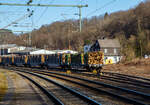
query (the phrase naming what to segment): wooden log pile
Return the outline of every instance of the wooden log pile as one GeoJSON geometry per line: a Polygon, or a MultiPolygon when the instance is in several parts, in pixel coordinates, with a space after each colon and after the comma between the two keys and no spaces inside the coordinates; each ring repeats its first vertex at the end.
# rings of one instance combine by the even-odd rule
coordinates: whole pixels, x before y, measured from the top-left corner
{"type": "Polygon", "coordinates": [[[88,55],[88,64],[103,64],[103,56],[104,56],[103,52],[99,51],[95,52],[89,52],[88,55]]]}

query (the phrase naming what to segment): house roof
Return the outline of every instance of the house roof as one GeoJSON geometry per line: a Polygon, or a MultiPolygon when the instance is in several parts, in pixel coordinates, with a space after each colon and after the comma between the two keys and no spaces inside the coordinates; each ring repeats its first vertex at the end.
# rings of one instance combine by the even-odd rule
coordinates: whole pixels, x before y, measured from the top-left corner
{"type": "Polygon", "coordinates": [[[77,51],[69,50],[51,50],[54,51],[56,53],[79,53],[77,51]]]}
{"type": "Polygon", "coordinates": [[[35,55],[38,54],[36,55],[41,54],[55,54],[55,52],[43,49],[38,49],[30,47],[28,47],[23,50],[15,51],[10,53],[17,54],[30,54],[33,55],[31,54],[35,55]]]}
{"type": "Polygon", "coordinates": [[[0,48],[10,48],[18,46],[15,44],[2,44],[1,46],[0,44],[0,48]]]}
{"type": "Polygon", "coordinates": [[[120,48],[120,44],[118,40],[116,39],[99,39],[98,42],[101,48],[102,47],[111,47],[120,48]]]}
{"type": "Polygon", "coordinates": [[[38,49],[40,50],[31,51],[30,54],[55,54],[55,52],[48,50],[42,49],[38,49]]]}
{"type": "Polygon", "coordinates": [[[31,47],[27,47],[23,50],[15,51],[10,52],[13,53],[26,53],[39,50],[40,49],[36,49],[31,47]]]}

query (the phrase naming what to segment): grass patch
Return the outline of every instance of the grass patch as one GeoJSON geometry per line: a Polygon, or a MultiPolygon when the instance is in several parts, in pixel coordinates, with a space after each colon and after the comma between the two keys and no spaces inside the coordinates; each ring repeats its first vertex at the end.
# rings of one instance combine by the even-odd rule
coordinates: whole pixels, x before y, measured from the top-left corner
{"type": "Polygon", "coordinates": [[[0,71],[0,100],[1,102],[6,93],[8,89],[8,85],[6,77],[4,73],[5,72],[0,71]]]}

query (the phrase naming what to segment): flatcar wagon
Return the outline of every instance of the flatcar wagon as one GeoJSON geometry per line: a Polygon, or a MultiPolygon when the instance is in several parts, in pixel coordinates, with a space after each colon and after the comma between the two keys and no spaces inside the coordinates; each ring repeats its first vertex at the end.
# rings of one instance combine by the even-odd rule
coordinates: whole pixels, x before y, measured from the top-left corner
{"type": "Polygon", "coordinates": [[[30,55],[18,56],[4,57],[0,57],[0,64],[3,65],[10,65],[21,66],[36,67],[40,67],[55,68],[60,67],[58,68],[67,69],[71,69],[75,68],[76,69],[80,68],[85,69],[89,71],[97,70],[99,73],[101,69],[103,64],[103,56],[104,56],[103,52],[99,51],[95,51],[97,52],[91,52],[84,54],[85,53],[77,54],[60,54],[42,55],[30,55]]]}

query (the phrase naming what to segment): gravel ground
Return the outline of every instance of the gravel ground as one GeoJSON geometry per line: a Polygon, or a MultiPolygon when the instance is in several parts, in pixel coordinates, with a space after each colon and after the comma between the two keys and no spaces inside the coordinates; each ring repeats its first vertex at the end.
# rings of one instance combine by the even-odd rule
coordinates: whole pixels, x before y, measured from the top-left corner
{"type": "Polygon", "coordinates": [[[1,104],[6,105],[11,105],[12,104],[11,101],[13,98],[14,89],[14,85],[12,79],[9,77],[8,72],[7,74],[5,70],[4,72],[7,79],[8,87],[8,88],[7,92],[1,104]]]}
{"type": "Polygon", "coordinates": [[[130,105],[128,104],[120,101],[119,102],[117,98],[113,97],[113,98],[109,96],[105,95],[102,93],[100,95],[100,93],[87,88],[83,88],[82,86],[78,85],[77,85],[73,83],[58,79],[52,77],[46,76],[47,77],[66,86],[68,86],[82,93],[95,100],[99,102],[103,105],[130,105]]]}
{"type": "Polygon", "coordinates": [[[7,93],[9,89],[8,88],[8,84],[7,79],[5,73],[5,71],[4,70],[0,70],[0,105],[4,105],[3,102],[4,99],[6,102],[6,97],[8,94],[7,93]]]}
{"type": "MultiPolygon", "coordinates": [[[[43,79],[33,76],[29,74],[26,74],[31,77],[33,78],[31,79],[33,79],[39,83],[52,93],[58,98],[66,105],[87,105],[87,102],[85,102],[76,96],[66,90],[65,90],[58,86],[50,82],[48,82],[43,79]]],[[[60,83],[60,81],[55,81],[58,82],[60,83]]]]}
{"type": "MultiPolygon", "coordinates": [[[[23,78],[17,74],[13,72],[6,70],[5,70],[5,74],[7,78],[8,82],[8,89],[7,94],[6,94],[4,99],[0,102],[0,105],[49,105],[47,100],[46,97],[47,96],[43,96],[45,95],[41,93],[39,89],[27,80],[23,78]]],[[[0,69],[0,72],[4,70],[0,69]]]]}
{"type": "MultiPolygon", "coordinates": [[[[87,79],[93,80],[106,82],[106,83],[114,85],[115,83],[116,87],[118,84],[118,86],[130,88],[136,90],[147,93],[149,92],[147,88],[141,89],[143,88],[139,88],[136,86],[128,84],[122,84],[114,82],[110,81],[112,82],[109,81],[96,78],[92,77],[88,77],[89,78],[87,79]]],[[[117,101],[113,99],[112,99],[109,97],[107,97],[103,95],[100,95],[103,97],[100,97],[99,93],[98,95],[96,95],[92,94],[91,96],[94,97],[95,97],[100,101],[98,102],[102,102],[101,103],[106,105],[106,104],[110,105],[115,103],[117,104],[120,105],[120,104],[123,105],[123,103],[116,102],[118,103],[115,102],[117,101]],[[110,101],[111,100],[113,101],[110,101]]],[[[81,87],[70,83],[65,83],[67,82],[62,81],[62,84],[64,82],[64,85],[66,84],[67,85],[71,86],[71,87],[76,89],[84,93],[85,94],[90,96],[90,92],[90,90],[88,89],[79,89],[83,87],[81,87]],[[79,88],[76,88],[77,87],[79,88]]],[[[79,75],[77,74],[72,73],[69,75],[80,76],[78,77],[82,76],[80,77],[84,78],[82,77],[87,78],[86,76],[79,75]]],[[[58,72],[59,74],[59,71],[55,71],[53,72],[58,72]]],[[[65,72],[61,72],[64,73],[65,75],[65,72]]],[[[51,78],[54,80],[56,79],[51,78]]],[[[59,82],[61,81],[59,80],[58,80],[59,82]]],[[[57,79],[56,80],[57,82],[57,79]]]]}
{"type": "Polygon", "coordinates": [[[108,65],[104,66],[102,71],[109,72],[120,73],[129,75],[138,76],[144,77],[146,78],[150,78],[150,58],[146,59],[142,58],[143,59],[134,59],[131,61],[126,62],[118,64],[116,64],[108,65]]]}
{"type": "MultiPolygon", "coordinates": [[[[11,80],[15,82],[14,83],[12,86],[14,85],[15,95],[10,96],[14,98],[11,105],[44,105],[48,102],[45,100],[44,101],[43,95],[37,95],[39,92],[39,91],[33,84],[29,83],[29,81],[23,79],[19,76],[14,73],[10,72],[8,74],[12,76],[8,77],[13,79],[11,80]],[[24,99],[19,99],[22,97],[27,97],[24,99]],[[21,94],[22,92],[27,94],[21,94]],[[38,100],[42,101],[40,102],[36,101],[38,100]],[[36,93],[36,95],[35,94],[33,95],[32,93],[36,93]],[[34,102],[29,101],[27,100],[31,100],[34,102]],[[34,92],[33,91],[34,89],[34,92]],[[21,104],[22,103],[24,104],[21,104]]],[[[130,75],[139,76],[147,78],[150,78],[150,65],[137,65],[129,64],[131,65],[125,64],[115,64],[111,65],[108,65],[104,66],[102,71],[106,72],[110,72],[119,73],[130,75]]],[[[119,105],[123,105],[123,103],[116,102],[114,101],[117,101],[112,99],[112,104],[110,100],[111,100],[111,98],[110,97],[106,97],[102,95],[101,97],[99,95],[97,96],[93,95],[93,97],[97,98],[101,98],[100,101],[102,102],[102,105],[113,105],[117,104],[119,105]]],[[[81,86],[71,85],[73,84],[68,84],[67,82],[61,81],[57,79],[51,78],[52,79],[56,81],[58,81],[63,84],[71,87],[75,89],[75,88],[85,94],[89,94],[89,96],[91,92],[87,89],[77,89],[76,87],[80,88],[79,87],[81,86]]],[[[4,105],[3,103],[2,105],[4,105]]],[[[9,89],[8,90],[9,92],[9,89]]]]}
{"type": "Polygon", "coordinates": [[[118,64],[114,64],[112,65],[107,65],[103,67],[102,71],[107,72],[120,73],[129,75],[138,76],[146,78],[150,78],[150,65],[132,65],[118,64]]]}

